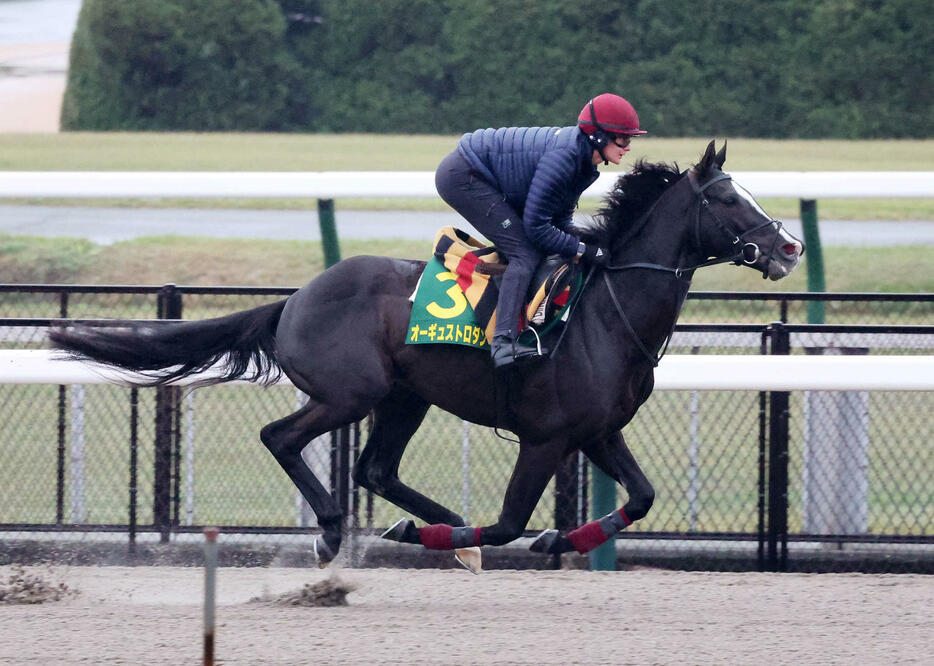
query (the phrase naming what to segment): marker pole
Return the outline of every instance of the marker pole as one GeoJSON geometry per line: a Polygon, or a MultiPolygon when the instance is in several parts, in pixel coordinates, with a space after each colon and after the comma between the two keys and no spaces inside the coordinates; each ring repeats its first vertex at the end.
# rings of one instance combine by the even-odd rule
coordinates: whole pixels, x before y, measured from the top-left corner
{"type": "Polygon", "coordinates": [[[205,554],[205,587],[204,610],[204,629],[203,662],[204,666],[214,666],[215,617],[216,575],[218,547],[217,540],[220,530],[215,527],[205,527],[203,531],[206,539],[204,548],[205,554]]]}

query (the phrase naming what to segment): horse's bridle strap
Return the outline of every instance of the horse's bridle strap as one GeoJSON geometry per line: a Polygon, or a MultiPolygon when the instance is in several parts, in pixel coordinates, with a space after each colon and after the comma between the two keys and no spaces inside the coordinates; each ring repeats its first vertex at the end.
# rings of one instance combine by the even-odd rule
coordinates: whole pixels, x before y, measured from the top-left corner
{"type": "MultiPolygon", "coordinates": [[[[734,239],[733,244],[739,246],[735,254],[730,256],[714,258],[690,267],[670,267],[658,264],[641,262],[622,265],[606,265],[605,269],[614,271],[638,268],[670,272],[680,279],[685,273],[701,268],[726,263],[740,264],[754,262],[746,261],[744,251],[745,245],[739,245],[747,235],[767,226],[776,224],[776,220],[770,220],[754,228],[740,233],[736,233],[727,228],[726,224],[709,208],[709,203],[703,195],[704,191],[713,184],[726,180],[732,180],[732,175],[725,173],[720,173],[702,185],[698,186],[692,172],[688,170],[687,178],[694,192],[698,196],[697,203],[697,213],[695,225],[696,245],[700,245],[700,227],[701,209],[705,208],[715,222],[718,228],[734,239]]],[[[769,252],[769,257],[773,253],[779,232],[777,231],[769,252]]],[[[781,222],[777,222],[779,231],[781,229],[781,222]]],[[[652,212],[653,207],[646,214],[652,212]]]]}
{"type": "Polygon", "coordinates": [[[725,180],[732,180],[731,175],[723,172],[707,181],[704,185],[698,187],[692,171],[688,171],[688,178],[694,192],[699,195],[703,193],[709,187],[718,182],[725,180]]]}

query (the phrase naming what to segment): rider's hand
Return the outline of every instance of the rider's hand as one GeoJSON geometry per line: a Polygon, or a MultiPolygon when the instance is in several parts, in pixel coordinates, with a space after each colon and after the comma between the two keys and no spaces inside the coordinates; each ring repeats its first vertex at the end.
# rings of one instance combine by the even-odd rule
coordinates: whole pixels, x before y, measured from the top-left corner
{"type": "Polygon", "coordinates": [[[579,253],[580,261],[589,264],[604,267],[609,263],[609,254],[607,248],[602,248],[596,245],[581,243],[579,253]]]}

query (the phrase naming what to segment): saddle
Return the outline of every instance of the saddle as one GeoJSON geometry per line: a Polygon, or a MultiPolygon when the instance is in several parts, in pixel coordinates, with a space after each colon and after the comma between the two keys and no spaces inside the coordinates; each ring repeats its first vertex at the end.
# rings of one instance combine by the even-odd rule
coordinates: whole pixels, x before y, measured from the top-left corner
{"type": "MultiPolygon", "coordinates": [[[[412,297],[413,307],[407,343],[451,342],[485,348],[492,338],[496,323],[496,307],[500,277],[506,269],[494,247],[487,246],[461,230],[445,226],[437,232],[434,244],[434,256],[423,273],[412,297]]],[[[578,265],[553,254],[541,263],[532,280],[523,314],[521,329],[526,330],[531,324],[540,335],[559,322],[572,296],[582,281],[578,265]]]]}

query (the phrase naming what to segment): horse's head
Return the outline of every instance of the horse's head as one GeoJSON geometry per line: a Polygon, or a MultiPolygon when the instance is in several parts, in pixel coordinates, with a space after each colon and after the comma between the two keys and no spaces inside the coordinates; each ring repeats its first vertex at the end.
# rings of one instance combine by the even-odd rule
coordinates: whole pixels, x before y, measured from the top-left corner
{"type": "Polygon", "coordinates": [[[762,272],[763,276],[775,280],[783,278],[796,268],[804,251],[804,243],[784,229],[782,223],[770,217],[749,193],[722,170],[726,153],[726,142],[719,152],[715,152],[715,142],[711,141],[699,163],[687,172],[689,181],[698,199],[695,229],[695,242],[698,249],[709,258],[729,259],[740,265],[747,265],[762,272]]]}

